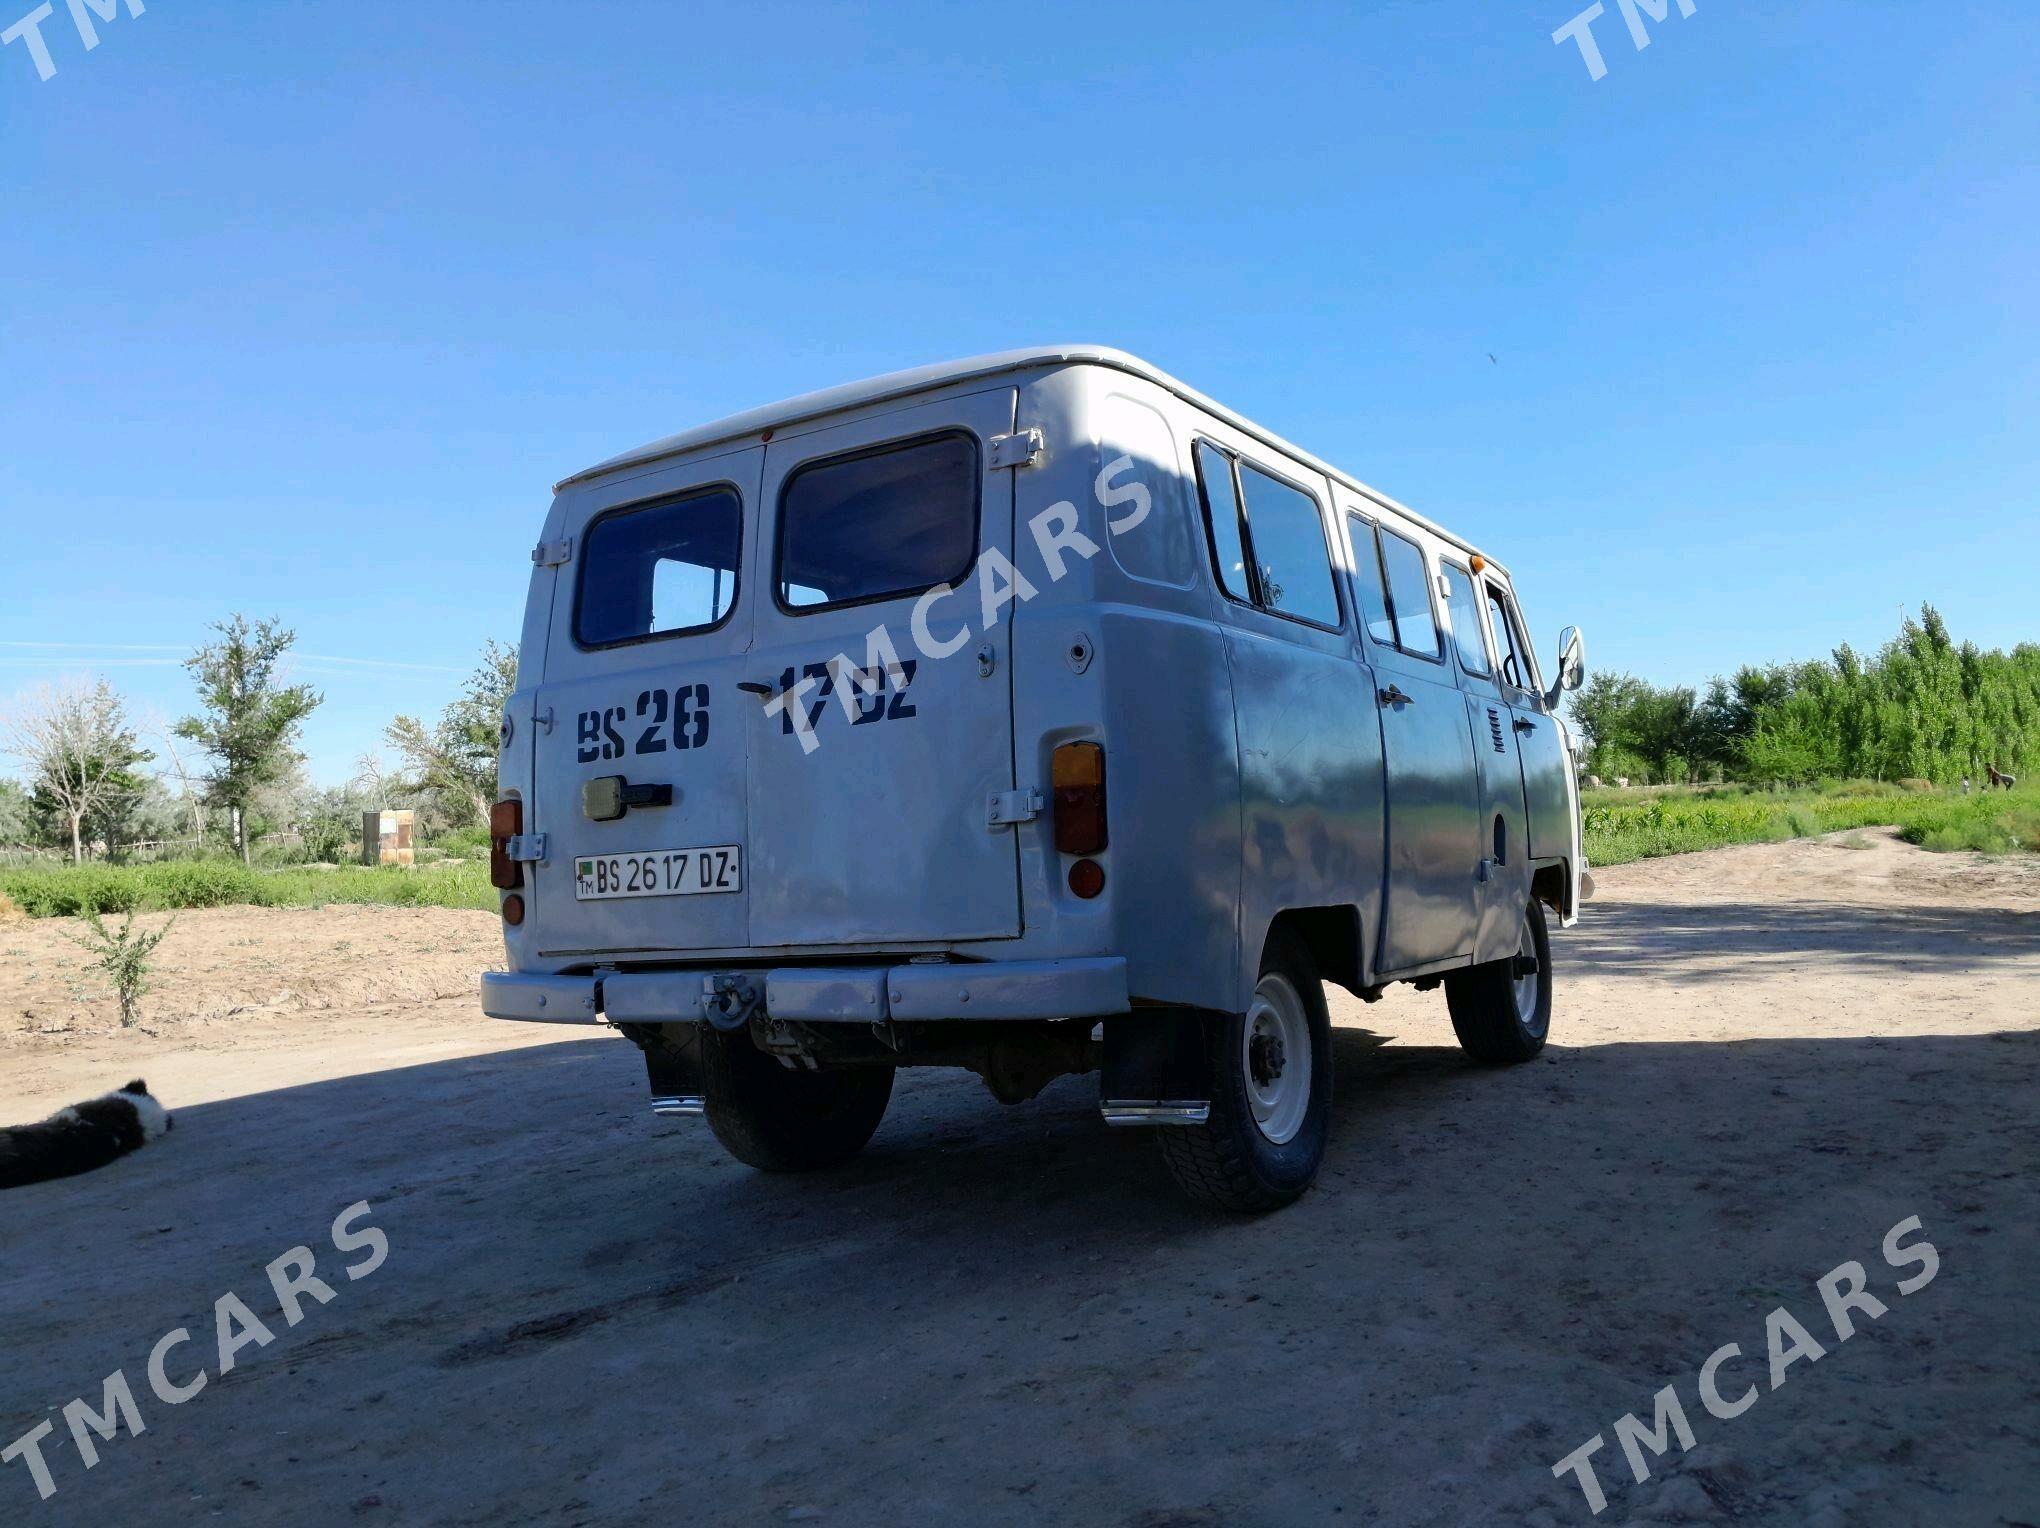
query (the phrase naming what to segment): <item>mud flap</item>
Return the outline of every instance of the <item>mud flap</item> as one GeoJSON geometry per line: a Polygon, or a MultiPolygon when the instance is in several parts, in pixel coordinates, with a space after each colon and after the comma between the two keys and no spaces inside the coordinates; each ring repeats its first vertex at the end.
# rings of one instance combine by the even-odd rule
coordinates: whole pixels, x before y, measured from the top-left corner
{"type": "Polygon", "coordinates": [[[671,1023],[647,1027],[651,1033],[640,1042],[646,1064],[654,1115],[700,1115],[704,1111],[703,1094],[702,1025],[695,1023],[671,1023]]]}
{"type": "Polygon", "coordinates": [[[1101,1083],[1101,1110],[1108,1125],[1203,1125],[1210,1115],[1210,1084],[1204,1039],[1204,1014],[1191,1009],[1156,1009],[1104,1018],[1104,1050],[1101,1083]]]}

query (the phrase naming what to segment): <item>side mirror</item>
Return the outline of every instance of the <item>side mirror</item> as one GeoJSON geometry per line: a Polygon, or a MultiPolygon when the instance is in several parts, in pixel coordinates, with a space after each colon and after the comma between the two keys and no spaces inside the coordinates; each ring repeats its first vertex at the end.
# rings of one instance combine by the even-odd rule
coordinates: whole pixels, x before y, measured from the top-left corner
{"type": "Polygon", "coordinates": [[[1584,680],[1585,674],[1584,640],[1579,628],[1569,625],[1560,633],[1556,683],[1546,698],[1547,705],[1555,709],[1562,694],[1579,689],[1584,680]]]}

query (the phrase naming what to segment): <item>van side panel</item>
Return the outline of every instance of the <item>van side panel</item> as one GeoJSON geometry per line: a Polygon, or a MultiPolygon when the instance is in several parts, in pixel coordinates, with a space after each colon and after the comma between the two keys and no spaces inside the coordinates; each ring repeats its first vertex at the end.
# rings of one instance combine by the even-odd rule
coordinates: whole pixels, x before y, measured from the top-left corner
{"type": "Polygon", "coordinates": [[[1111,953],[1127,957],[1130,994],[1142,1002],[1225,1008],[1235,994],[1238,961],[1239,789],[1232,697],[1223,632],[1211,622],[1211,595],[1184,555],[1194,503],[1182,490],[1189,463],[1183,406],[1159,387],[1103,369],[1071,366],[1023,387],[1018,428],[1040,427],[1051,444],[1046,461],[1019,474],[1015,561],[1038,593],[1015,609],[1012,622],[1016,780],[1048,785],[1053,749],[1065,741],[1098,740],[1106,753],[1109,845],[1097,858],[1107,872],[1103,895],[1079,899],[1068,890],[1069,857],[1054,850],[1052,808],[1019,829],[1027,954],[1049,958],[1111,953]],[[1053,530],[1072,528],[1097,548],[1093,555],[1048,552],[1030,525],[1046,513],[1053,530]],[[1135,481],[1148,491],[1148,512],[1120,494],[1135,481]]]}
{"type": "MultiPolygon", "coordinates": [[[[1350,658],[1301,648],[1285,641],[1234,630],[1229,640],[1238,723],[1243,812],[1242,959],[1235,1012],[1247,1006],[1268,929],[1280,912],[1290,908],[1351,907],[1358,911],[1358,928],[1370,935],[1379,923],[1383,845],[1383,766],[1380,730],[1365,675],[1350,658]]],[[[1374,952],[1359,951],[1363,971],[1374,952]]]]}

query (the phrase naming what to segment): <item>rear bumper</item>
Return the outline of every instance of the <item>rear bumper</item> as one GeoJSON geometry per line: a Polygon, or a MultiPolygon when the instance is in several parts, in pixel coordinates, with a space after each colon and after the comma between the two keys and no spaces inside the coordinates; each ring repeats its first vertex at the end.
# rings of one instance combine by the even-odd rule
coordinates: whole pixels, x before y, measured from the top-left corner
{"type": "MultiPolygon", "coordinates": [[[[1064,1019],[1094,1017],[1130,1011],[1125,958],[1121,956],[1063,960],[849,967],[786,967],[765,971],[765,1008],[770,1017],[808,1022],[869,1023],[887,1021],[1064,1019]]],[[[699,999],[710,969],[615,973],[605,978],[504,972],[484,973],[481,990],[483,1012],[497,1018],[549,1022],[594,1022],[600,1012],[619,1022],[692,1022],[705,1017],[699,999]]]]}
{"type": "Polygon", "coordinates": [[[598,984],[593,977],[507,972],[484,972],[480,980],[481,1007],[487,1016],[504,1019],[546,1022],[595,1022],[598,1014],[598,984]]]}

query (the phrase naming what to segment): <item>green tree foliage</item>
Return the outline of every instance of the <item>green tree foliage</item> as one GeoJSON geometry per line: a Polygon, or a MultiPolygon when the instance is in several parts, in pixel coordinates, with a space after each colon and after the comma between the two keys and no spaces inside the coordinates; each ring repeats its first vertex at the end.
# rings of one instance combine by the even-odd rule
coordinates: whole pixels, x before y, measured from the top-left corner
{"type": "Polygon", "coordinates": [[[404,760],[404,777],[394,785],[401,791],[428,794],[436,800],[446,820],[453,825],[485,825],[496,794],[501,717],[516,680],[517,656],[514,649],[489,639],[483,649],[482,662],[468,680],[462,695],[450,704],[434,727],[406,714],[396,717],[385,732],[386,740],[404,760]]]}
{"type": "Polygon", "coordinates": [[[1663,689],[1626,675],[1596,672],[1575,696],[1572,712],[1586,744],[1589,772],[1668,784],[1715,774],[1754,781],[1801,784],[1825,778],[1920,779],[1951,787],[1966,777],[1981,785],[1988,765],[2012,773],[2040,767],[2040,646],[2025,643],[2006,653],[1955,643],[1938,611],[1927,605],[1918,620],[1906,619],[1897,637],[1867,662],[1844,644],[1829,660],[1739,670],[1731,679],[1715,679],[1698,703],[1689,689],[1663,689]]]}
{"type": "Polygon", "coordinates": [[[282,777],[298,759],[293,743],[303,719],[322,702],[322,697],[306,686],[283,686],[276,669],[294,641],[294,633],[269,620],[251,624],[239,613],[213,627],[220,639],[199,649],[186,663],[197,683],[205,714],[180,720],[175,733],[198,744],[213,762],[206,778],[208,802],[228,810],[236,849],[245,863],[249,859],[247,814],[260,788],[282,777]]]}
{"type": "Polygon", "coordinates": [[[28,845],[31,829],[28,794],[13,780],[0,780],[0,846],[19,847],[28,845]]]}

